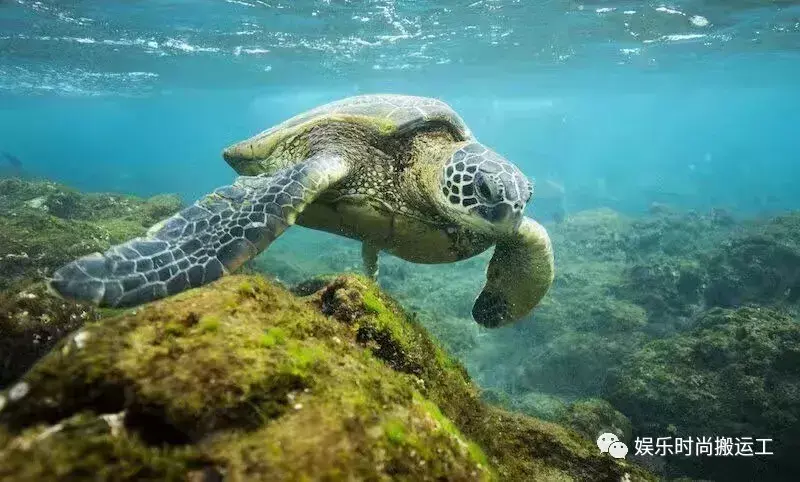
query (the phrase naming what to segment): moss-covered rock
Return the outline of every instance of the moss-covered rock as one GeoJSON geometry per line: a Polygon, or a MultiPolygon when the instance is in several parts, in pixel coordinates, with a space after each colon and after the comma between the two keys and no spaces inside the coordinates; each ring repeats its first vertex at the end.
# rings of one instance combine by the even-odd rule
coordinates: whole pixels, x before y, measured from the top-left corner
{"type": "Polygon", "coordinates": [[[77,257],[96,251],[104,251],[112,245],[143,234],[150,225],[178,210],[182,202],[175,196],[157,196],[147,200],[112,194],[85,194],[51,182],[34,180],[0,179],[0,388],[24,372],[40,356],[48,351],[62,336],[88,320],[96,319],[98,315],[92,307],[49,297],[43,287],[42,280],[55,269],[77,257]]]}
{"type": "Polygon", "coordinates": [[[19,291],[0,292],[0,389],[5,387],[20,376],[65,335],[81,326],[84,322],[98,319],[99,315],[94,307],[52,297],[41,282],[19,291]]]}
{"type": "Polygon", "coordinates": [[[596,447],[563,427],[484,405],[464,369],[433,342],[426,332],[371,283],[358,277],[341,277],[307,289],[308,297],[299,298],[260,277],[232,276],[212,284],[82,328],[61,343],[0,397],[0,479],[31,480],[77,479],[91,474],[94,480],[217,480],[224,475],[225,480],[598,480],[648,480],[650,476],[634,466],[599,453],[596,447]]]}
{"type": "Polygon", "coordinates": [[[795,213],[774,218],[763,225],[756,226],[722,244],[709,263],[710,282],[705,292],[705,300],[710,306],[735,307],[750,303],[778,305],[796,305],[800,298],[800,214],[795,213]]]}
{"type": "Polygon", "coordinates": [[[521,413],[543,420],[555,422],[574,430],[590,442],[595,442],[600,434],[609,432],[617,435],[621,441],[632,441],[632,428],[630,420],[617,410],[607,401],[599,398],[579,399],[570,402],[561,397],[550,394],[537,392],[530,392],[511,396],[495,390],[485,390],[482,394],[482,399],[488,403],[521,413]]]}
{"type": "Polygon", "coordinates": [[[692,211],[684,212],[668,209],[651,210],[650,215],[638,218],[630,223],[629,228],[622,234],[627,259],[634,263],[653,258],[693,259],[697,255],[715,247],[722,240],[728,237],[734,227],[731,218],[720,214],[721,210],[713,210],[705,216],[692,211]]]}
{"type": "Polygon", "coordinates": [[[529,392],[512,397],[507,402],[502,405],[511,409],[539,419],[556,422],[566,416],[569,404],[564,400],[557,396],[545,393],[537,392],[529,392]]]}
{"type": "Polygon", "coordinates": [[[112,245],[143,234],[154,223],[178,210],[182,203],[176,196],[157,196],[148,200],[113,194],[93,194],[82,193],[52,182],[15,179],[0,179],[0,274],[0,290],[18,288],[43,277],[59,266],[79,256],[95,251],[103,251],[112,245]]]}
{"type": "Polygon", "coordinates": [[[571,428],[593,442],[603,433],[615,433],[620,440],[627,441],[633,440],[632,435],[632,428],[630,420],[617,410],[607,401],[596,398],[574,401],[567,408],[556,420],[571,428]]]}
{"type": "Polygon", "coordinates": [[[782,480],[780,474],[800,472],[796,454],[800,446],[800,405],[796,402],[800,389],[800,325],[791,318],[766,308],[742,308],[734,311],[715,308],[696,319],[695,328],[684,334],[652,342],[625,360],[609,379],[607,393],[610,401],[632,419],[637,436],[663,437],[667,436],[684,437],[710,436],[771,438],[775,441],[768,450],[775,450],[775,455],[758,457],[669,457],[667,467],[675,474],[683,473],[716,480],[782,480]]]}
{"type": "MultiPolygon", "coordinates": [[[[491,255],[490,251],[470,259],[455,263],[436,265],[413,264],[386,254],[380,256],[379,280],[382,289],[400,302],[404,307],[413,312],[434,337],[442,343],[448,352],[464,360],[476,348],[481,327],[472,320],[471,309],[475,298],[479,293],[485,280],[485,270],[491,255]]],[[[360,243],[343,238],[294,226],[266,251],[249,264],[253,271],[267,274],[290,286],[298,284],[324,273],[363,273],[363,267],[360,243]],[[308,252],[314,252],[316,256],[304,256],[308,252]]]]}
{"type": "Polygon", "coordinates": [[[704,309],[703,294],[707,281],[707,275],[704,267],[694,260],[662,258],[634,264],[626,268],[624,281],[613,290],[617,297],[630,301],[643,310],[648,322],[647,331],[657,335],[671,334],[686,328],[689,317],[704,309]]]}

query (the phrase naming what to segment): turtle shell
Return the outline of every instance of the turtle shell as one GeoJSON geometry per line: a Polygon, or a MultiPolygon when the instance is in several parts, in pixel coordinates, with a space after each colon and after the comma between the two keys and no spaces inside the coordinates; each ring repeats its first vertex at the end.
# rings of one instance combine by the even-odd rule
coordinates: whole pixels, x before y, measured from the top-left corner
{"type": "MultiPolygon", "coordinates": [[[[386,95],[365,95],[350,97],[320,106],[291,118],[244,141],[235,144],[224,150],[223,157],[238,173],[252,175],[271,170],[262,165],[257,169],[253,169],[253,161],[267,158],[288,139],[293,138],[295,133],[323,120],[337,120],[374,126],[377,131],[386,136],[401,135],[434,123],[445,125],[460,141],[472,139],[472,134],[460,116],[448,105],[442,101],[433,98],[388,94],[386,95]]],[[[305,156],[299,156],[294,162],[302,161],[305,156]]]]}

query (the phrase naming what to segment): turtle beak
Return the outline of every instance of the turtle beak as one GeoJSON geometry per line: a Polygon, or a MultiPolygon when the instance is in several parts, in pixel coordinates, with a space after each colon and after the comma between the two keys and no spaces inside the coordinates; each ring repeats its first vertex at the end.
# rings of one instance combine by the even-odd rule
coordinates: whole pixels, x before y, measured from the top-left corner
{"type": "Polygon", "coordinates": [[[522,220],[521,213],[513,208],[510,204],[502,203],[492,208],[492,215],[494,218],[493,223],[500,227],[510,232],[516,231],[519,227],[522,220]]]}
{"type": "Polygon", "coordinates": [[[233,163],[239,161],[244,161],[253,159],[254,155],[252,144],[244,142],[246,143],[238,143],[225,148],[222,154],[225,161],[229,163],[233,163]]]}
{"type": "Polygon", "coordinates": [[[504,225],[508,224],[513,218],[513,211],[510,205],[505,203],[501,203],[491,208],[488,212],[488,219],[495,224],[504,225]]]}
{"type": "Polygon", "coordinates": [[[510,204],[504,203],[500,203],[494,206],[478,206],[475,210],[483,218],[497,228],[510,232],[516,231],[519,227],[522,220],[522,215],[521,211],[514,209],[510,204]]]}
{"type": "Polygon", "coordinates": [[[263,171],[259,164],[260,160],[265,158],[266,154],[261,151],[259,143],[248,140],[230,146],[225,149],[222,154],[225,161],[240,175],[256,175],[263,171]]]}

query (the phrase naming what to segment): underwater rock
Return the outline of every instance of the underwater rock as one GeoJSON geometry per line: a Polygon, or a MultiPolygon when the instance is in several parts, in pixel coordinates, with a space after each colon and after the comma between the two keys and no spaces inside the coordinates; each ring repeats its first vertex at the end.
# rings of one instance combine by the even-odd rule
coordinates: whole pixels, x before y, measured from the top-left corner
{"type": "Polygon", "coordinates": [[[306,288],[302,299],[260,277],[230,275],[212,284],[85,326],[61,342],[0,397],[0,479],[22,481],[77,479],[90,473],[93,480],[403,480],[655,480],[639,467],[600,453],[594,444],[559,426],[485,405],[463,368],[437,346],[422,328],[366,279],[344,276],[306,288]]]}
{"type": "MultiPolygon", "coordinates": [[[[464,360],[475,349],[482,327],[473,321],[471,310],[475,298],[480,292],[485,281],[485,270],[492,253],[492,249],[473,258],[454,263],[434,265],[413,264],[384,253],[380,255],[379,283],[383,290],[395,298],[405,307],[414,312],[418,319],[438,341],[442,343],[448,352],[464,360]]],[[[266,251],[247,264],[252,270],[277,279],[286,285],[300,287],[323,273],[363,273],[360,243],[340,237],[308,230],[298,231],[290,230],[266,251]],[[305,256],[309,252],[319,253],[319,256],[305,256]]]]}
{"type": "Polygon", "coordinates": [[[624,415],[618,411],[606,400],[591,398],[570,403],[565,411],[555,420],[576,431],[590,441],[595,442],[602,433],[613,433],[618,436],[621,441],[632,441],[632,428],[630,420],[624,415]]]}
{"type": "Polygon", "coordinates": [[[753,227],[744,234],[736,237],[722,244],[710,261],[709,266],[709,276],[711,280],[705,292],[706,303],[711,306],[734,307],[750,303],[783,305],[796,304],[800,297],[800,212],[777,217],[762,225],[753,227]]]}
{"type": "Polygon", "coordinates": [[[774,439],[768,449],[776,455],[753,457],[688,457],[681,455],[666,458],[668,475],[690,475],[715,480],[784,480],[780,474],[798,473],[800,466],[796,454],[800,448],[800,403],[797,396],[800,391],[800,325],[790,317],[766,308],[743,308],[736,310],[714,308],[701,315],[692,330],[673,337],[651,342],[622,362],[609,378],[605,396],[632,420],[636,436],[663,437],[696,437],[700,436],[745,437],[774,439]]]}
{"type": "Polygon", "coordinates": [[[51,181],[12,179],[0,179],[0,388],[25,371],[63,336],[87,321],[96,319],[99,315],[93,307],[55,298],[46,292],[41,281],[57,267],[77,257],[96,251],[103,251],[111,245],[144,233],[148,227],[163,216],[179,209],[181,202],[176,196],[159,196],[146,200],[126,196],[105,194],[83,194],[51,181]]]}
{"type": "Polygon", "coordinates": [[[645,261],[650,258],[694,259],[697,255],[715,247],[730,235],[731,224],[719,223],[714,210],[708,215],[701,215],[691,211],[683,212],[668,210],[660,210],[652,215],[634,220],[624,234],[624,242],[628,261],[636,263],[645,261]]]}
{"type": "Polygon", "coordinates": [[[508,396],[501,392],[494,392],[493,395],[486,394],[482,397],[489,402],[539,419],[556,422],[566,415],[568,406],[566,402],[559,397],[550,394],[538,392],[528,392],[523,394],[512,396],[508,396]]]}
{"type": "Polygon", "coordinates": [[[100,314],[93,307],[53,297],[47,291],[43,283],[37,283],[17,292],[13,291],[0,292],[0,389],[4,388],[21,375],[52,348],[60,339],[86,322],[98,319],[100,314]]]}
{"type": "Polygon", "coordinates": [[[96,251],[103,251],[113,244],[144,234],[145,230],[166,215],[176,212],[181,206],[181,200],[175,196],[157,196],[148,200],[113,194],[82,193],[52,182],[12,178],[0,180],[0,274],[0,290],[18,288],[32,281],[41,279],[54,269],[75,258],[96,251]]]}
{"type": "Polygon", "coordinates": [[[497,390],[485,390],[482,394],[482,399],[488,403],[531,416],[539,419],[558,423],[573,430],[582,436],[588,441],[595,443],[599,435],[609,432],[615,434],[623,441],[632,441],[632,431],[631,422],[608,402],[599,398],[579,399],[568,402],[558,396],[539,392],[529,392],[522,394],[510,396],[497,390]]]}
{"type": "Polygon", "coordinates": [[[682,330],[688,323],[687,318],[701,311],[704,306],[703,294],[708,280],[706,272],[700,264],[691,260],[663,258],[634,264],[626,268],[624,281],[612,291],[620,298],[626,299],[644,309],[649,323],[648,332],[659,336],[682,330]]]}

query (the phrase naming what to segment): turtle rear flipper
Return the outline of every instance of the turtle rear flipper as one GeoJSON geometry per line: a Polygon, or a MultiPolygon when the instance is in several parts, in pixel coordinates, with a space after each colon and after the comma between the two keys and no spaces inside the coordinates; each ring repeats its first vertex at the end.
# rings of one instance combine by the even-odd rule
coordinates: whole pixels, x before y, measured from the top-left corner
{"type": "Polygon", "coordinates": [[[554,260],[551,242],[545,228],[532,219],[525,217],[517,231],[509,237],[499,240],[487,270],[487,282],[475,302],[472,311],[474,319],[482,325],[492,329],[518,320],[526,315],[540,302],[551,286],[554,276],[554,260]]]}
{"type": "Polygon", "coordinates": [[[144,237],[136,238],[111,248],[102,254],[94,253],[71,262],[56,271],[48,282],[50,289],[63,297],[92,302],[101,306],[133,306],[206,284],[236,269],[262,251],[295,221],[306,205],[314,201],[318,195],[347,174],[348,167],[340,156],[328,153],[318,153],[304,161],[269,176],[241,176],[232,185],[219,188],[187,208],[152,227],[144,237]]]}

